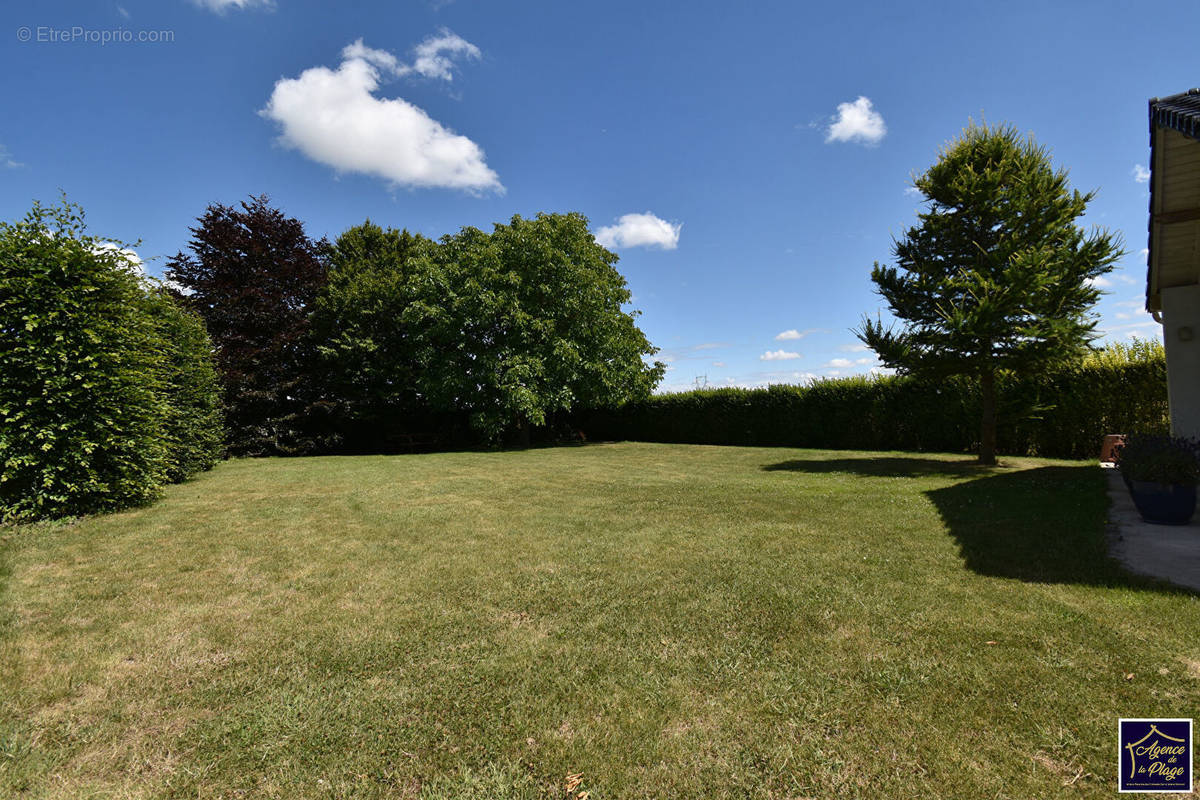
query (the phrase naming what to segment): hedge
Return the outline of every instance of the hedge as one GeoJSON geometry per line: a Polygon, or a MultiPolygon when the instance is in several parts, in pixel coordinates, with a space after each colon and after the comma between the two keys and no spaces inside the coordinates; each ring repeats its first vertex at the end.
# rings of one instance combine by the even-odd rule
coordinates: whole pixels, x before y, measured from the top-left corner
{"type": "Polygon", "coordinates": [[[81,210],[66,204],[51,209],[37,205],[21,223],[0,223],[0,520],[32,520],[108,511],[152,501],[167,480],[178,480],[212,464],[221,435],[208,336],[166,294],[152,287],[132,269],[129,257],[114,245],[85,235],[81,210]]]}
{"type": "MultiPolygon", "coordinates": [[[[595,409],[578,414],[574,422],[589,439],[626,440],[727,445],[782,446],[840,449],[976,452],[979,441],[980,397],[974,382],[959,378],[936,382],[908,377],[885,376],[819,380],[808,385],[777,385],[761,389],[709,389],[661,395],[617,409],[595,409]]],[[[1165,361],[1159,345],[1114,348],[1073,367],[1038,376],[1003,376],[999,382],[1002,414],[997,446],[1003,454],[1071,458],[1096,457],[1104,434],[1127,432],[1165,432],[1169,429],[1165,361]]]]}

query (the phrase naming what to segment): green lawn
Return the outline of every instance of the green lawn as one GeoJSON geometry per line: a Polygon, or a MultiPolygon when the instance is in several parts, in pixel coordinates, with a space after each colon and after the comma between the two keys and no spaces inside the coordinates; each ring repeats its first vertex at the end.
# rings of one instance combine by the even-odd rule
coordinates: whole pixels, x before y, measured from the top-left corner
{"type": "Polygon", "coordinates": [[[233,461],[169,493],[153,507],[79,522],[4,530],[0,587],[0,797],[563,798],[563,776],[576,772],[592,798],[1114,797],[1118,716],[1200,716],[1200,599],[1122,575],[1103,557],[1104,485],[1100,469],[1076,462],[1013,460],[994,470],[975,467],[961,457],[615,443],[513,452],[233,461]]]}

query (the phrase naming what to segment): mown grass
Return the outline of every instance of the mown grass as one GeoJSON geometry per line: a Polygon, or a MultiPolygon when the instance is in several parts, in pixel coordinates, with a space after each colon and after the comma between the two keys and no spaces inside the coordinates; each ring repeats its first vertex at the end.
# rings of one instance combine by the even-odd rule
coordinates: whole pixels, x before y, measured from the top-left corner
{"type": "Polygon", "coordinates": [[[229,462],[195,481],[175,487],[154,507],[79,522],[4,530],[0,581],[0,797],[563,798],[563,776],[579,772],[591,798],[1107,797],[1114,791],[1118,716],[1195,716],[1200,706],[1200,600],[1123,574],[1103,556],[1105,501],[1100,470],[1080,463],[1015,460],[988,470],[954,457],[637,444],[508,452],[229,462]]]}

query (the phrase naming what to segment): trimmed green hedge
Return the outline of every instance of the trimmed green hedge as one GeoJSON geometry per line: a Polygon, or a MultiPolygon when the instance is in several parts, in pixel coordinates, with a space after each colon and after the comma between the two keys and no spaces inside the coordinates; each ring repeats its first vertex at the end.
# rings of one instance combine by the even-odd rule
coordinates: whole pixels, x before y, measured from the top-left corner
{"type": "MultiPolygon", "coordinates": [[[[590,410],[575,418],[587,438],[729,445],[787,446],[838,449],[974,452],[979,444],[980,397],[975,383],[959,378],[937,383],[905,377],[858,378],[821,380],[806,386],[778,385],[762,389],[714,389],[662,395],[617,409],[590,410]]],[[[1034,377],[1004,376],[999,383],[1002,419],[999,434],[999,452],[1012,455],[1078,458],[1097,457],[1104,434],[1130,432],[1165,432],[1169,429],[1165,361],[1160,347],[1150,343],[1105,350],[1077,366],[1034,377]]]]}
{"type": "Polygon", "coordinates": [[[220,452],[221,420],[209,340],[198,319],[182,310],[171,298],[136,275],[127,256],[114,245],[85,235],[82,215],[77,206],[35,207],[21,223],[0,223],[0,520],[29,520],[110,511],[154,500],[165,481],[180,480],[211,465],[220,452]]]}

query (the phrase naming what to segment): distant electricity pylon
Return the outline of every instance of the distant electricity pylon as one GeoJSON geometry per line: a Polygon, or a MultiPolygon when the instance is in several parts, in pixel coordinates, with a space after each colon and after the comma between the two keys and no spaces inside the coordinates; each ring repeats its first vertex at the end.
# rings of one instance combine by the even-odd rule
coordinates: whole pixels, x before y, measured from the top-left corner
{"type": "Polygon", "coordinates": [[[694,388],[698,390],[708,388],[709,385],[708,376],[706,375],[695,376],[694,383],[694,388]]]}

